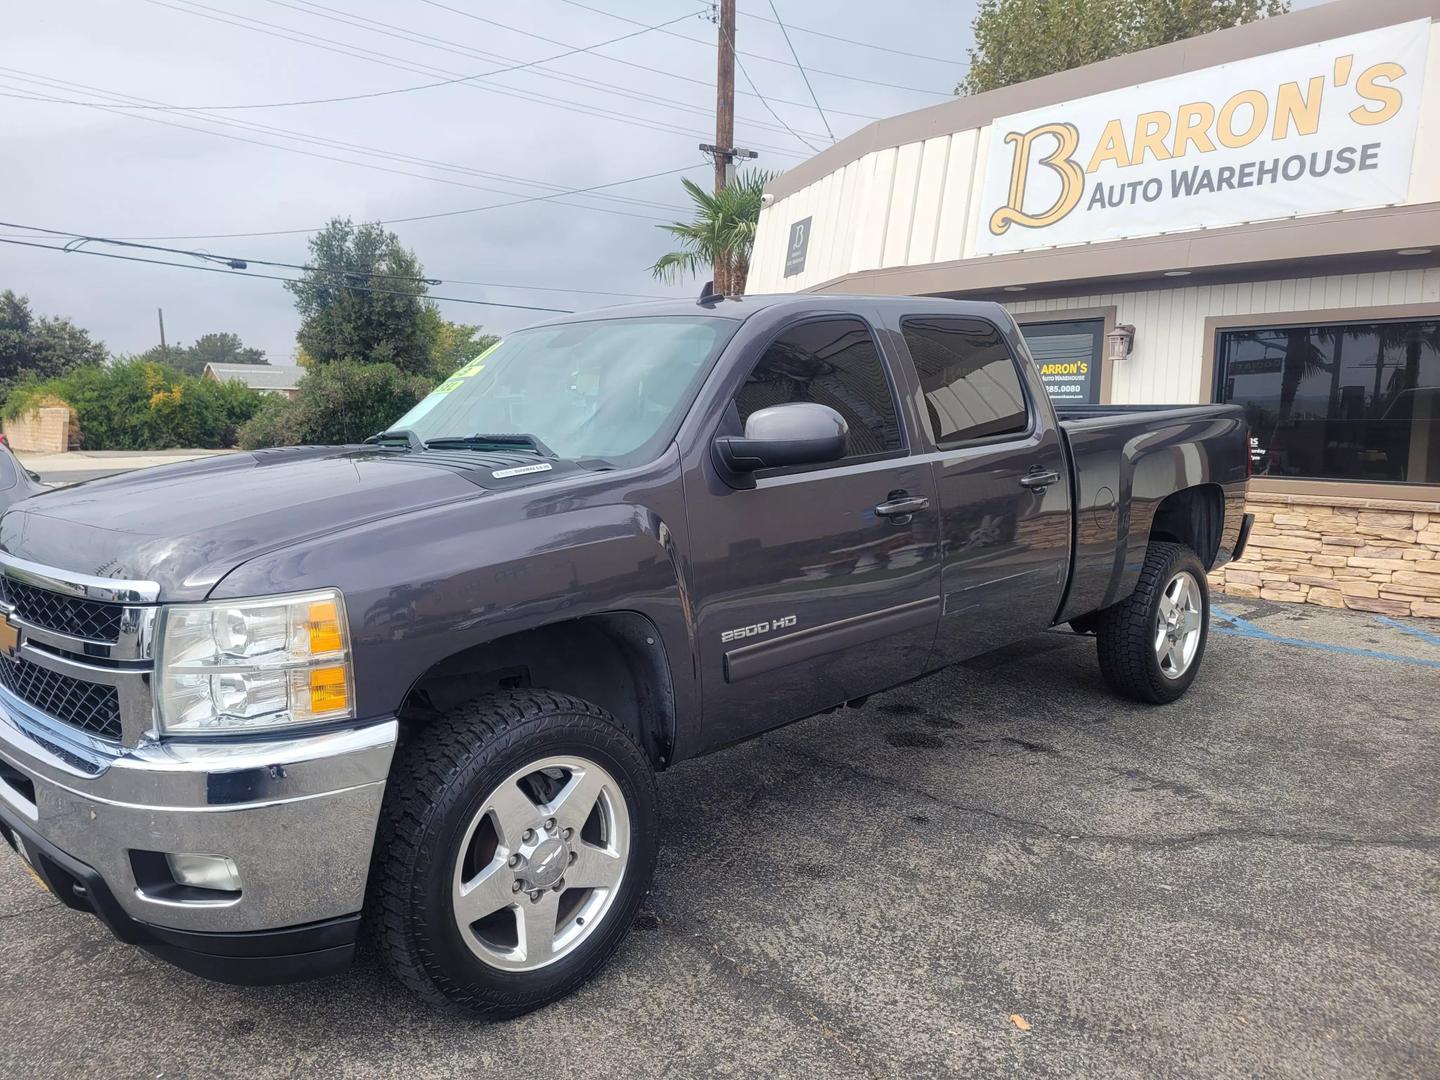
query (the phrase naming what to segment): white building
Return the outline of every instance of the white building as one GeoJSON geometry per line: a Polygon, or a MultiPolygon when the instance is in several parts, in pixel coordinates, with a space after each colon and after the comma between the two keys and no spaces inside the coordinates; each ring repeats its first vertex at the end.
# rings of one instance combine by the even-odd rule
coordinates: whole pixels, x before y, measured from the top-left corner
{"type": "Polygon", "coordinates": [[[1254,440],[1255,555],[1226,574],[1227,590],[1402,614],[1440,615],[1440,26],[1440,0],[1344,0],[1177,43],[874,123],[774,180],[759,224],[747,292],[807,291],[951,296],[1002,301],[1019,320],[1056,400],[1108,404],[1231,401],[1247,406],[1254,440]]]}

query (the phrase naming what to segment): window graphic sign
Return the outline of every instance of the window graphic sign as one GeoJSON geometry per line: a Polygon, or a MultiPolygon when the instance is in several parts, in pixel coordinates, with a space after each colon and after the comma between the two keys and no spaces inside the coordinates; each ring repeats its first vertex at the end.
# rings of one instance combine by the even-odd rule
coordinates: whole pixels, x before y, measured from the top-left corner
{"type": "Polygon", "coordinates": [[[1026,341],[1050,398],[1057,405],[1098,404],[1099,398],[1104,323],[1100,319],[1073,322],[1030,325],[1022,328],[1026,341]]]}
{"type": "Polygon", "coordinates": [[[990,134],[976,251],[987,254],[1170,232],[1404,202],[1407,196],[1430,34],[1430,20],[1420,20],[1269,54],[996,119],[990,134]]]}

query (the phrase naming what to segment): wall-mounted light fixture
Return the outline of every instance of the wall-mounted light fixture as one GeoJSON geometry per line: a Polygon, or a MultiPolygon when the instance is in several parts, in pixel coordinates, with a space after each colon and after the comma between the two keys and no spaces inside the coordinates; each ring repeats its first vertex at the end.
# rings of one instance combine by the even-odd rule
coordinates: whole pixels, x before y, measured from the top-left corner
{"type": "Polygon", "coordinates": [[[1124,360],[1133,350],[1135,334],[1135,327],[1130,324],[1121,324],[1116,326],[1105,335],[1107,346],[1107,358],[1112,361],[1124,360]]]}

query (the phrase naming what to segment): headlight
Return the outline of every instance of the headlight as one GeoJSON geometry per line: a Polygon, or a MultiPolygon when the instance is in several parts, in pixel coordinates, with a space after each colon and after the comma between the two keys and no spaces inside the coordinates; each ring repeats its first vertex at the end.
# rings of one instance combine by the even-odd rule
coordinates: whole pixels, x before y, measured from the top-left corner
{"type": "Polygon", "coordinates": [[[172,605],[164,609],[157,668],[157,708],[160,731],[166,734],[223,734],[301,725],[348,718],[355,714],[347,622],[343,598],[337,590],[252,600],[172,605]]]}

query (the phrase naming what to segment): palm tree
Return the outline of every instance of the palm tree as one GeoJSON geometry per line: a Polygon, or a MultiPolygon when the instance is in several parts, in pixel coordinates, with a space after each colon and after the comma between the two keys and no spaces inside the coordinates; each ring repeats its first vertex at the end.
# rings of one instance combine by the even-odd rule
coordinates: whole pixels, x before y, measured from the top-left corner
{"type": "Polygon", "coordinates": [[[749,170],[719,192],[709,193],[688,179],[681,180],[696,209],[692,222],[658,225],[681,241],[682,248],[661,257],[650,269],[653,276],[668,283],[711,270],[714,276],[714,290],[721,295],[740,294],[744,289],[765,185],[775,174],[760,170],[749,170]]]}

